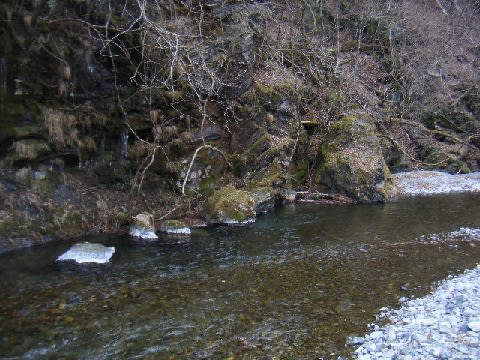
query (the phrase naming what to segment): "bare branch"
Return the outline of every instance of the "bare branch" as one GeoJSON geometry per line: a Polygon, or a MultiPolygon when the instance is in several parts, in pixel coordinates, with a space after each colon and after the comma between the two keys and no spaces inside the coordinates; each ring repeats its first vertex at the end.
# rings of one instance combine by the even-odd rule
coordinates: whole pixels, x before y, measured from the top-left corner
{"type": "Polygon", "coordinates": [[[221,154],[224,160],[227,164],[230,167],[232,167],[223,151],[213,146],[208,144],[204,144],[196,149],[193,155],[191,160],[186,174],[182,185],[182,195],[185,195],[185,187],[190,175],[191,170],[195,160],[198,154],[201,150],[208,149],[213,150],[221,154]]]}

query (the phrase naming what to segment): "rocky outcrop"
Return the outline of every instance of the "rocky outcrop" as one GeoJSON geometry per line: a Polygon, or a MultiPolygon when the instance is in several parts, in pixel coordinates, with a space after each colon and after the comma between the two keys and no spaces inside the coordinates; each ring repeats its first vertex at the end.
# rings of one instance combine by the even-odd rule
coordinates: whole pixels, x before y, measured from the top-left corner
{"type": "Polygon", "coordinates": [[[232,187],[225,187],[219,190],[218,190],[207,200],[203,211],[203,215],[208,224],[243,224],[253,222],[255,221],[256,214],[255,207],[255,201],[252,197],[249,192],[236,189],[232,187]]]}
{"type": "Polygon", "coordinates": [[[148,213],[142,213],[133,217],[134,222],[130,227],[129,233],[131,236],[143,239],[152,240],[159,238],[155,233],[154,220],[153,215],[148,213]]]}
{"type": "Polygon", "coordinates": [[[385,188],[389,186],[390,171],[386,165],[383,157],[379,139],[377,135],[373,121],[366,113],[354,113],[342,117],[339,121],[333,124],[326,140],[320,151],[321,164],[318,174],[317,182],[331,191],[349,196],[361,202],[374,202],[383,201],[387,198],[385,188]]]}
{"type": "Polygon", "coordinates": [[[77,263],[100,263],[98,264],[108,263],[115,252],[115,247],[107,247],[97,243],[84,242],[73,245],[68,251],[58,257],[56,261],[73,261],[77,263]]]}

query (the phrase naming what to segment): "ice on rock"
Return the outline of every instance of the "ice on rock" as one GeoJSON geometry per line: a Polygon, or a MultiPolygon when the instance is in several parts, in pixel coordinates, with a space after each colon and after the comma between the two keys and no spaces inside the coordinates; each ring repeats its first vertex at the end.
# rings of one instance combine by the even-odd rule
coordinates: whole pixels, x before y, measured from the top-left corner
{"type": "Polygon", "coordinates": [[[105,263],[109,262],[115,251],[115,247],[107,247],[97,243],[82,242],[84,243],[78,243],[74,245],[66,252],[58,257],[56,261],[65,261],[72,260],[78,263],[105,263]]]}

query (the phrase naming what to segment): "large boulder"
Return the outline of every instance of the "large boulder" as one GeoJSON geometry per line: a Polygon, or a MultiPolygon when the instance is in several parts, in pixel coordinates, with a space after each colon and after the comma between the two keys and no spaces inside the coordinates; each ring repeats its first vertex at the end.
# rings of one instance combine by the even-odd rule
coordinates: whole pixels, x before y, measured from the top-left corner
{"type": "Polygon", "coordinates": [[[204,209],[203,214],[208,224],[243,224],[253,222],[255,221],[256,214],[255,207],[256,203],[248,191],[239,190],[229,186],[216,191],[211,197],[207,199],[204,209]]]}
{"type": "Polygon", "coordinates": [[[154,219],[153,215],[147,212],[136,215],[133,219],[133,224],[130,226],[129,233],[131,236],[136,237],[143,239],[152,240],[159,238],[158,237],[155,232],[154,219]]]}
{"type": "Polygon", "coordinates": [[[317,181],[319,185],[326,186],[328,190],[349,196],[361,202],[369,202],[386,201],[386,189],[389,185],[390,172],[384,160],[380,144],[373,121],[368,114],[360,113],[354,113],[343,117],[332,125],[327,140],[321,148],[319,156],[322,164],[319,170],[317,181]]]}
{"type": "Polygon", "coordinates": [[[66,252],[58,257],[56,261],[74,261],[78,263],[105,263],[109,262],[115,251],[115,247],[107,247],[97,243],[82,242],[84,243],[78,243],[74,245],[66,252]]]}

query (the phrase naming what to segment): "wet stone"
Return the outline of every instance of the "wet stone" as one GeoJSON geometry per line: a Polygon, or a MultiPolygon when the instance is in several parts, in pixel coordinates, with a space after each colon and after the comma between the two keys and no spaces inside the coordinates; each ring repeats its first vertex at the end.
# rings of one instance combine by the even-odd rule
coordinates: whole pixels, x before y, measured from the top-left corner
{"type": "Polygon", "coordinates": [[[355,346],[363,344],[365,342],[364,338],[355,336],[351,336],[353,337],[348,337],[347,341],[347,345],[351,346],[355,346]]]}
{"type": "Polygon", "coordinates": [[[476,332],[480,332],[480,321],[473,321],[468,323],[468,328],[473,331],[476,332]]]}

